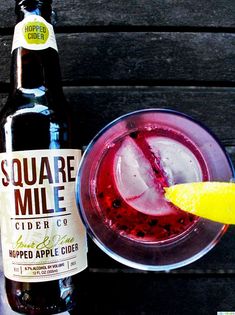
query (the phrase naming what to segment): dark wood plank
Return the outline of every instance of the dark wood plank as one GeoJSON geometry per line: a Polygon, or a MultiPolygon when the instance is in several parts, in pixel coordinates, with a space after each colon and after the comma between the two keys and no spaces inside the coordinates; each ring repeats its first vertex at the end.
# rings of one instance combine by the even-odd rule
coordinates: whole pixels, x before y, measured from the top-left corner
{"type": "MultiPolygon", "coordinates": [[[[97,132],[112,120],[122,115],[135,110],[151,108],[167,108],[183,112],[200,121],[213,131],[220,140],[226,145],[233,157],[235,153],[233,147],[235,144],[235,110],[234,106],[235,102],[235,88],[214,88],[192,87],[145,87],[138,87],[64,87],[65,94],[71,106],[76,122],[79,127],[78,134],[82,135],[84,145],[86,145],[97,132]]],[[[0,95],[0,107],[6,102],[7,96],[6,92],[0,95]]]]}
{"type": "MultiPolygon", "coordinates": [[[[217,311],[226,310],[234,311],[235,307],[234,295],[235,289],[234,276],[215,277],[189,276],[173,276],[150,273],[146,274],[108,274],[103,273],[99,274],[89,274],[89,289],[87,283],[85,283],[85,290],[81,293],[86,296],[82,300],[82,304],[83,308],[81,314],[103,314],[122,315],[126,314],[131,315],[185,315],[189,314],[196,315],[200,315],[217,314],[217,311]]],[[[79,314],[74,311],[73,315],[79,314]]]]}
{"type": "Polygon", "coordinates": [[[72,0],[64,2],[59,0],[55,4],[55,8],[58,13],[58,25],[109,25],[113,25],[164,26],[168,26],[223,27],[230,27],[235,26],[234,16],[235,12],[234,4],[233,0],[223,1],[219,3],[215,0],[210,0],[205,2],[202,0],[195,1],[189,0],[184,1],[176,0],[165,1],[165,0],[156,1],[152,0],[132,0],[128,1],[122,0],[102,0],[95,3],[94,1],[77,1],[72,0]]]}
{"type": "Polygon", "coordinates": [[[115,81],[155,80],[212,81],[234,81],[235,67],[234,58],[235,56],[234,45],[235,34],[213,34],[209,33],[205,34],[189,33],[106,33],[94,34],[70,34],[67,36],[59,35],[58,40],[61,53],[62,73],[65,81],[82,80],[115,81]]]}
{"type": "MultiPolygon", "coordinates": [[[[163,33],[142,32],[138,33],[84,33],[58,34],[58,43],[60,52],[63,80],[71,84],[75,82],[83,82],[96,84],[109,81],[114,84],[118,82],[141,82],[145,84],[162,81],[171,82],[173,86],[175,81],[186,82],[187,81],[206,82],[210,81],[219,84],[223,81],[223,84],[235,82],[235,52],[234,48],[235,34],[193,33],[163,33]]],[[[8,82],[9,76],[9,67],[11,43],[11,36],[4,36],[0,38],[0,82],[8,82]]]]}
{"type": "MultiPolygon", "coordinates": [[[[235,293],[235,283],[234,275],[224,275],[216,276],[212,275],[208,277],[201,275],[171,275],[156,273],[95,273],[91,272],[86,274],[82,277],[80,282],[81,290],[79,297],[80,301],[80,311],[75,310],[71,315],[86,315],[90,314],[97,315],[103,314],[104,315],[157,315],[188,315],[189,313],[193,315],[200,315],[217,314],[217,311],[234,311],[235,307],[234,295],[235,293]]],[[[12,315],[17,313],[12,312],[6,302],[3,284],[3,278],[1,275],[0,290],[0,296],[1,302],[0,307],[1,315],[12,315]]],[[[60,315],[69,315],[67,312],[60,315]]]]}
{"type": "MultiPolygon", "coordinates": [[[[64,92],[71,106],[78,129],[78,135],[82,137],[82,141],[85,146],[101,128],[114,119],[129,112],[142,109],[155,108],[166,108],[182,112],[201,122],[206,126],[216,135],[226,148],[232,160],[235,164],[235,119],[234,110],[235,96],[235,88],[213,88],[191,87],[95,87],[65,87],[64,92]]],[[[7,93],[0,93],[0,108],[6,103],[7,97],[7,93]]]]}
{"type": "Polygon", "coordinates": [[[214,132],[225,145],[235,145],[234,141],[235,137],[235,110],[234,106],[235,100],[235,88],[225,88],[165,87],[104,87],[96,87],[80,88],[66,87],[65,92],[68,100],[71,104],[78,124],[80,119],[81,130],[84,130],[83,135],[85,144],[90,141],[94,134],[106,124],[119,116],[135,110],[151,108],[167,108],[183,112],[202,122],[214,132]]]}
{"type": "MultiPolygon", "coordinates": [[[[234,14],[234,4],[233,0],[220,1],[212,0],[205,1],[201,0],[195,1],[189,0],[185,1],[177,0],[172,0],[166,1],[162,0],[157,2],[153,0],[140,0],[136,1],[132,0],[128,1],[122,0],[101,0],[95,2],[91,0],[84,1],[80,0],[68,0],[64,1],[54,1],[54,8],[57,13],[58,19],[57,26],[108,26],[112,25],[133,26],[171,26],[207,27],[235,27],[234,14]]],[[[0,20],[0,28],[12,27],[15,21],[14,12],[14,0],[9,1],[2,1],[0,4],[1,19],[0,20]]]]}

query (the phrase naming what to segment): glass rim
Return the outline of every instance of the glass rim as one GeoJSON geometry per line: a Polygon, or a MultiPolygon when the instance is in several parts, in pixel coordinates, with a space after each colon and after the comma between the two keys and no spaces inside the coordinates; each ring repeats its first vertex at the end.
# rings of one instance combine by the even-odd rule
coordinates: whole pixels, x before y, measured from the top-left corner
{"type": "MultiPolygon", "coordinates": [[[[213,240],[205,247],[200,251],[192,256],[179,262],[170,264],[160,265],[142,264],[128,259],[119,255],[100,241],[93,232],[88,225],[85,225],[89,233],[88,233],[93,242],[106,254],[116,261],[128,267],[134,268],[139,270],[148,271],[167,272],[176,269],[182,268],[198,260],[208,253],[212,249],[216,246],[228,229],[229,225],[225,224],[221,224],[221,230],[213,240]]],[[[206,219],[200,218],[199,221],[207,221],[206,219]]],[[[160,248],[161,246],[159,243],[158,245],[160,248]]]]}
{"type": "MultiPolygon", "coordinates": [[[[227,230],[228,225],[217,223],[218,231],[211,241],[199,251],[189,257],[178,262],[161,265],[154,265],[146,263],[142,263],[134,261],[120,255],[102,241],[92,227],[87,219],[86,212],[82,204],[81,187],[81,178],[84,164],[90,152],[97,141],[99,139],[111,128],[121,122],[131,117],[142,114],[151,113],[160,113],[174,115],[190,121],[206,132],[212,138],[223,153],[233,178],[234,174],[234,168],[228,154],[215,134],[200,122],[184,113],[169,109],[153,108],[150,109],[142,109],[125,114],[113,120],[100,130],[91,140],[84,153],[78,170],[76,182],[76,198],[79,211],[83,222],[87,229],[88,233],[91,238],[100,249],[115,260],[127,266],[141,270],[156,271],[167,271],[185,266],[199,259],[212,249],[218,242],[227,230]]],[[[154,243],[155,247],[171,246],[174,242],[169,241],[168,243],[163,241],[161,246],[159,242],[154,243]]],[[[201,218],[195,224],[196,226],[199,221],[199,224],[214,224],[214,222],[201,218]]],[[[133,240],[130,240],[126,243],[137,243],[133,240]]],[[[179,241],[184,238],[179,235],[179,241]]],[[[146,246],[150,246],[149,243],[145,243],[146,246]]],[[[185,237],[187,238],[187,232],[185,237]]],[[[122,246],[125,246],[124,242],[122,246]]]]}

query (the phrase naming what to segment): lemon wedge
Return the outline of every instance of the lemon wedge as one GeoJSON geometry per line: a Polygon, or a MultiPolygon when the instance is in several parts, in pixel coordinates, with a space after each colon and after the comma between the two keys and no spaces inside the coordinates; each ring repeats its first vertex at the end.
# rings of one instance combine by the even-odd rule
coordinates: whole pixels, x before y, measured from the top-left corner
{"type": "Polygon", "coordinates": [[[195,183],[178,184],[170,187],[165,188],[165,196],[167,200],[171,202],[182,210],[207,219],[226,224],[235,224],[235,183],[213,182],[197,182],[195,183]]]}

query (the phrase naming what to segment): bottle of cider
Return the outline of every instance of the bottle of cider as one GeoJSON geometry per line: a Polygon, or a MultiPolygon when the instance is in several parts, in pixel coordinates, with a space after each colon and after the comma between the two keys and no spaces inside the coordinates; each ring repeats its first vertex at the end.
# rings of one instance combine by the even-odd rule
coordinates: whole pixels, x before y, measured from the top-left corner
{"type": "Polygon", "coordinates": [[[15,27],[12,50],[12,60],[10,92],[8,100],[0,115],[0,169],[1,233],[6,292],[10,306],[16,312],[27,314],[52,314],[72,310],[75,306],[80,293],[76,291],[81,273],[87,266],[87,258],[86,235],[85,230],[77,210],[74,190],[76,174],[81,152],[72,138],[70,120],[60,80],[60,69],[56,42],[51,20],[51,0],[16,0],[17,23],[15,27]]]}

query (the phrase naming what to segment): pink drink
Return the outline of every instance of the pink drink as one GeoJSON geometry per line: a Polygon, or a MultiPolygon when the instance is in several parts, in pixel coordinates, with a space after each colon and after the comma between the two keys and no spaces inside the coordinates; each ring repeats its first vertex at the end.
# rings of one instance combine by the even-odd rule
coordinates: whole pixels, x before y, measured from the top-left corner
{"type": "Polygon", "coordinates": [[[82,218],[87,228],[89,234],[100,248],[111,257],[128,266],[146,270],[168,270],[184,266],[194,261],[209,251],[218,241],[226,229],[224,225],[187,214],[170,204],[164,197],[164,187],[179,183],[202,181],[229,181],[233,176],[233,170],[230,162],[225,152],[215,137],[204,126],[183,114],[168,110],[150,109],[152,110],[142,110],[125,115],[115,120],[98,133],[90,143],[84,155],[79,169],[77,181],[77,200],[82,218]]]}
{"type": "Polygon", "coordinates": [[[104,154],[100,163],[97,175],[97,186],[96,193],[100,211],[103,218],[104,223],[121,235],[138,241],[151,242],[164,241],[175,237],[191,228],[198,219],[194,216],[186,213],[177,208],[165,200],[164,195],[164,187],[181,182],[189,182],[207,180],[208,174],[206,165],[198,149],[193,145],[191,141],[179,133],[166,129],[162,129],[155,128],[150,130],[139,130],[126,135],[116,141],[104,154]]]}

